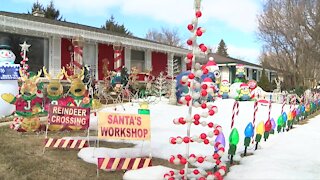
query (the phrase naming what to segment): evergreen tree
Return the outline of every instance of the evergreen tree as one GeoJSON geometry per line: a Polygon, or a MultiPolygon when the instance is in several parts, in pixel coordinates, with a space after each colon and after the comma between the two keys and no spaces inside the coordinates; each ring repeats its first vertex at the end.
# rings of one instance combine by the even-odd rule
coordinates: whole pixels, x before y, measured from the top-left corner
{"type": "Polygon", "coordinates": [[[54,4],[52,0],[51,0],[48,6],[46,7],[45,12],[45,17],[49,19],[59,20],[60,21],[62,20],[62,16],[60,16],[60,11],[54,7],[54,4]]]}
{"type": "Polygon", "coordinates": [[[28,14],[32,14],[35,11],[39,11],[43,13],[44,13],[44,17],[50,19],[58,20],[61,21],[63,17],[61,16],[60,15],[60,11],[54,7],[54,5],[53,1],[50,1],[50,2],[45,9],[44,6],[40,3],[38,1],[34,3],[33,4],[33,5],[31,9],[31,12],[28,12],[28,14]]]}
{"type": "Polygon", "coordinates": [[[116,22],[114,17],[115,16],[111,15],[110,19],[106,20],[105,26],[104,24],[102,27],[102,29],[105,29],[112,32],[115,32],[127,35],[132,36],[132,33],[126,28],[125,27],[123,24],[121,25],[116,22]]]}
{"type": "Polygon", "coordinates": [[[262,75],[261,75],[259,83],[258,81],[258,86],[262,88],[263,90],[268,92],[271,91],[271,84],[266,74],[265,69],[262,70],[262,75]]]}
{"type": "Polygon", "coordinates": [[[38,2],[33,3],[32,7],[31,12],[28,12],[28,14],[32,14],[32,12],[37,11],[45,12],[43,11],[45,10],[42,4],[37,1],[38,2]]]}
{"type": "Polygon", "coordinates": [[[218,47],[217,51],[217,55],[218,54],[225,57],[229,57],[228,53],[227,52],[227,47],[223,39],[221,39],[221,40],[218,47]]]}

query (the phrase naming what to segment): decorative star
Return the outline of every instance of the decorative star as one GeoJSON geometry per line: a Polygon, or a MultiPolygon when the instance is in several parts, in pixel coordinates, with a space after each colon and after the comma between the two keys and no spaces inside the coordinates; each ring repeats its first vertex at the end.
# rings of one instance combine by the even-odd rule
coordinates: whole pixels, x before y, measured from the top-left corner
{"type": "Polygon", "coordinates": [[[32,45],[27,44],[25,40],[23,44],[19,44],[21,47],[21,51],[29,51],[28,48],[32,45]]]}

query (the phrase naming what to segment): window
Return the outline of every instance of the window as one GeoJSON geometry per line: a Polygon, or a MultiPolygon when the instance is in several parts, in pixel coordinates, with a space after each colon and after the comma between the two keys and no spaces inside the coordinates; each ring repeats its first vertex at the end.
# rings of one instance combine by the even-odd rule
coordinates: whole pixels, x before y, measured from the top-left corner
{"type": "Polygon", "coordinates": [[[253,71],[252,74],[253,72],[252,76],[252,79],[257,81],[257,70],[255,69],[251,70],[253,71]]]}
{"type": "Polygon", "coordinates": [[[144,72],[145,70],[145,52],[143,51],[135,50],[131,50],[131,67],[137,67],[138,71],[140,72],[144,72]]]}
{"type": "Polygon", "coordinates": [[[15,55],[16,57],[15,64],[19,64],[22,59],[21,55],[20,57],[21,48],[19,44],[23,44],[24,40],[26,43],[31,45],[28,50],[26,54],[29,60],[28,64],[29,66],[29,71],[37,72],[38,71],[45,65],[48,69],[49,61],[48,57],[49,51],[49,44],[48,39],[44,38],[28,36],[0,32],[0,38],[5,37],[9,37],[11,40],[11,49],[15,55]]]}

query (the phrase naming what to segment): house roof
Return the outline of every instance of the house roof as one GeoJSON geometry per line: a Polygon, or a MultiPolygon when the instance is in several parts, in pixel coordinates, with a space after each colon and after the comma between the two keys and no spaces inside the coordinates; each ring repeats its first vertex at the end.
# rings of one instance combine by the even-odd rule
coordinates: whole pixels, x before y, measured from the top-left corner
{"type": "MultiPolygon", "coordinates": [[[[215,53],[214,53],[211,55],[208,56],[213,56],[215,61],[218,65],[221,64],[241,64],[255,67],[262,68],[262,66],[257,64],[252,63],[245,61],[230,57],[225,57],[215,53]]],[[[200,60],[200,63],[204,63],[208,60],[206,59],[202,60],[200,60]]]]}
{"type": "MultiPolygon", "coordinates": [[[[177,48],[176,47],[176,46],[169,45],[167,44],[154,41],[130,35],[119,33],[96,27],[80,24],[71,22],[55,20],[37,16],[35,16],[31,14],[21,13],[17,13],[2,11],[0,11],[0,15],[16,18],[32,21],[44,23],[61,26],[89,31],[93,32],[97,32],[110,35],[124,37],[130,38],[153,43],[160,44],[173,47],[177,48]]],[[[186,50],[188,49],[181,48],[181,49],[186,50]]]]}

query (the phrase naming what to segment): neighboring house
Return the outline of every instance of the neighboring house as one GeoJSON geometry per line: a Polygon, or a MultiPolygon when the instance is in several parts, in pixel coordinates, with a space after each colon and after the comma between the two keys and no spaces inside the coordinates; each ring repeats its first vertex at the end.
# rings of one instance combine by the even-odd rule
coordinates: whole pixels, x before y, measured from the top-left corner
{"type": "MultiPolygon", "coordinates": [[[[259,81],[262,74],[262,70],[263,70],[262,66],[241,60],[229,57],[224,57],[220,55],[216,54],[212,54],[215,60],[218,65],[221,72],[221,80],[227,80],[232,83],[235,79],[236,67],[237,64],[243,64],[246,71],[246,79],[248,80],[252,79],[258,81],[259,81]]],[[[272,82],[277,76],[277,72],[274,70],[269,69],[265,69],[266,74],[270,82],[272,82]]]]}
{"type": "MultiPolygon", "coordinates": [[[[19,44],[26,40],[31,46],[27,55],[29,59],[30,70],[37,71],[44,66],[48,67],[48,72],[53,75],[57,74],[61,68],[71,63],[73,56],[73,51],[72,38],[81,35],[84,39],[83,58],[83,62],[91,67],[95,73],[96,79],[103,80],[103,66],[107,64],[109,70],[114,70],[114,52],[113,45],[121,41],[123,49],[122,54],[123,59],[122,64],[129,69],[134,66],[138,67],[141,73],[139,79],[144,80],[144,72],[152,68],[152,74],[157,75],[162,71],[166,71],[169,61],[176,58],[181,71],[187,70],[187,66],[184,59],[189,50],[131,36],[124,35],[94,27],[73,23],[48,19],[43,17],[27,14],[23,14],[0,11],[0,37],[7,36],[13,40],[12,46],[12,50],[17,56],[15,64],[21,61],[19,44]]],[[[216,61],[219,65],[223,78],[228,78],[230,81],[234,79],[235,65],[240,63],[245,65],[250,79],[258,79],[261,74],[261,66],[249,63],[239,60],[231,58],[224,58],[215,54],[216,61]]],[[[205,60],[204,54],[200,56],[201,61],[205,60]]],[[[270,79],[272,79],[272,73],[269,73],[270,79]]]]}

